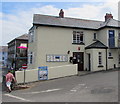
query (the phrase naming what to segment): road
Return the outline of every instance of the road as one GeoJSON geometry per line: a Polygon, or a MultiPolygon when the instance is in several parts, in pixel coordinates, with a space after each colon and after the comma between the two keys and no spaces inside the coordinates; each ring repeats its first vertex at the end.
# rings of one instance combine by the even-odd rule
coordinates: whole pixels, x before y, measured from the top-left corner
{"type": "Polygon", "coordinates": [[[117,102],[118,100],[118,71],[106,71],[108,72],[103,71],[105,72],[100,72],[86,75],[82,76],[74,76],[62,78],[46,81],[32,83],[30,88],[22,90],[17,90],[10,93],[3,92],[2,97],[3,95],[2,100],[4,102],[117,102]]]}

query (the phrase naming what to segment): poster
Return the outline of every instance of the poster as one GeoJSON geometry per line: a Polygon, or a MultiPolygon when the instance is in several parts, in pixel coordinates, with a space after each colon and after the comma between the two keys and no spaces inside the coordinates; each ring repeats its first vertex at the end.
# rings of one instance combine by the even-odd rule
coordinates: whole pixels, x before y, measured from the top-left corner
{"type": "Polygon", "coordinates": [[[48,80],[48,67],[46,66],[40,66],[42,67],[38,67],[38,80],[48,80]]]}

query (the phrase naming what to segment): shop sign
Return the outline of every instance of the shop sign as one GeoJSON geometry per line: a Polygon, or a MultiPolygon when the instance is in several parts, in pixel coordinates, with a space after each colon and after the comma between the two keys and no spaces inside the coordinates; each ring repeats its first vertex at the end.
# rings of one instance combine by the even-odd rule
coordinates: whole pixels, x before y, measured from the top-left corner
{"type": "Polygon", "coordinates": [[[46,66],[40,66],[42,67],[38,67],[38,80],[48,80],[48,67],[46,66]]]}

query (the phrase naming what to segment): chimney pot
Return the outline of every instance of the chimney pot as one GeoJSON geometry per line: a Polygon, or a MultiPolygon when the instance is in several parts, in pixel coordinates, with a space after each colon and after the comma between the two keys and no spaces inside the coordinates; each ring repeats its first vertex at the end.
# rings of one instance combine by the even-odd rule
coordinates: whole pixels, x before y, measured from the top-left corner
{"type": "Polygon", "coordinates": [[[61,9],[59,15],[60,18],[64,18],[64,13],[63,9],[61,9]]]}
{"type": "Polygon", "coordinates": [[[106,13],[105,17],[105,21],[108,21],[106,20],[112,18],[113,20],[113,17],[111,13],[106,13]]]}

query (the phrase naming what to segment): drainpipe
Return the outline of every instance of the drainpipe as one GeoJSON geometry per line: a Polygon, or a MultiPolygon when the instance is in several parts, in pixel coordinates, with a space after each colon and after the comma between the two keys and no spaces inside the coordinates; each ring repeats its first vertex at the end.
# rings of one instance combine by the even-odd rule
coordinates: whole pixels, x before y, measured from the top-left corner
{"type": "Polygon", "coordinates": [[[107,71],[108,64],[107,53],[107,47],[106,49],[106,69],[107,71]]]}

